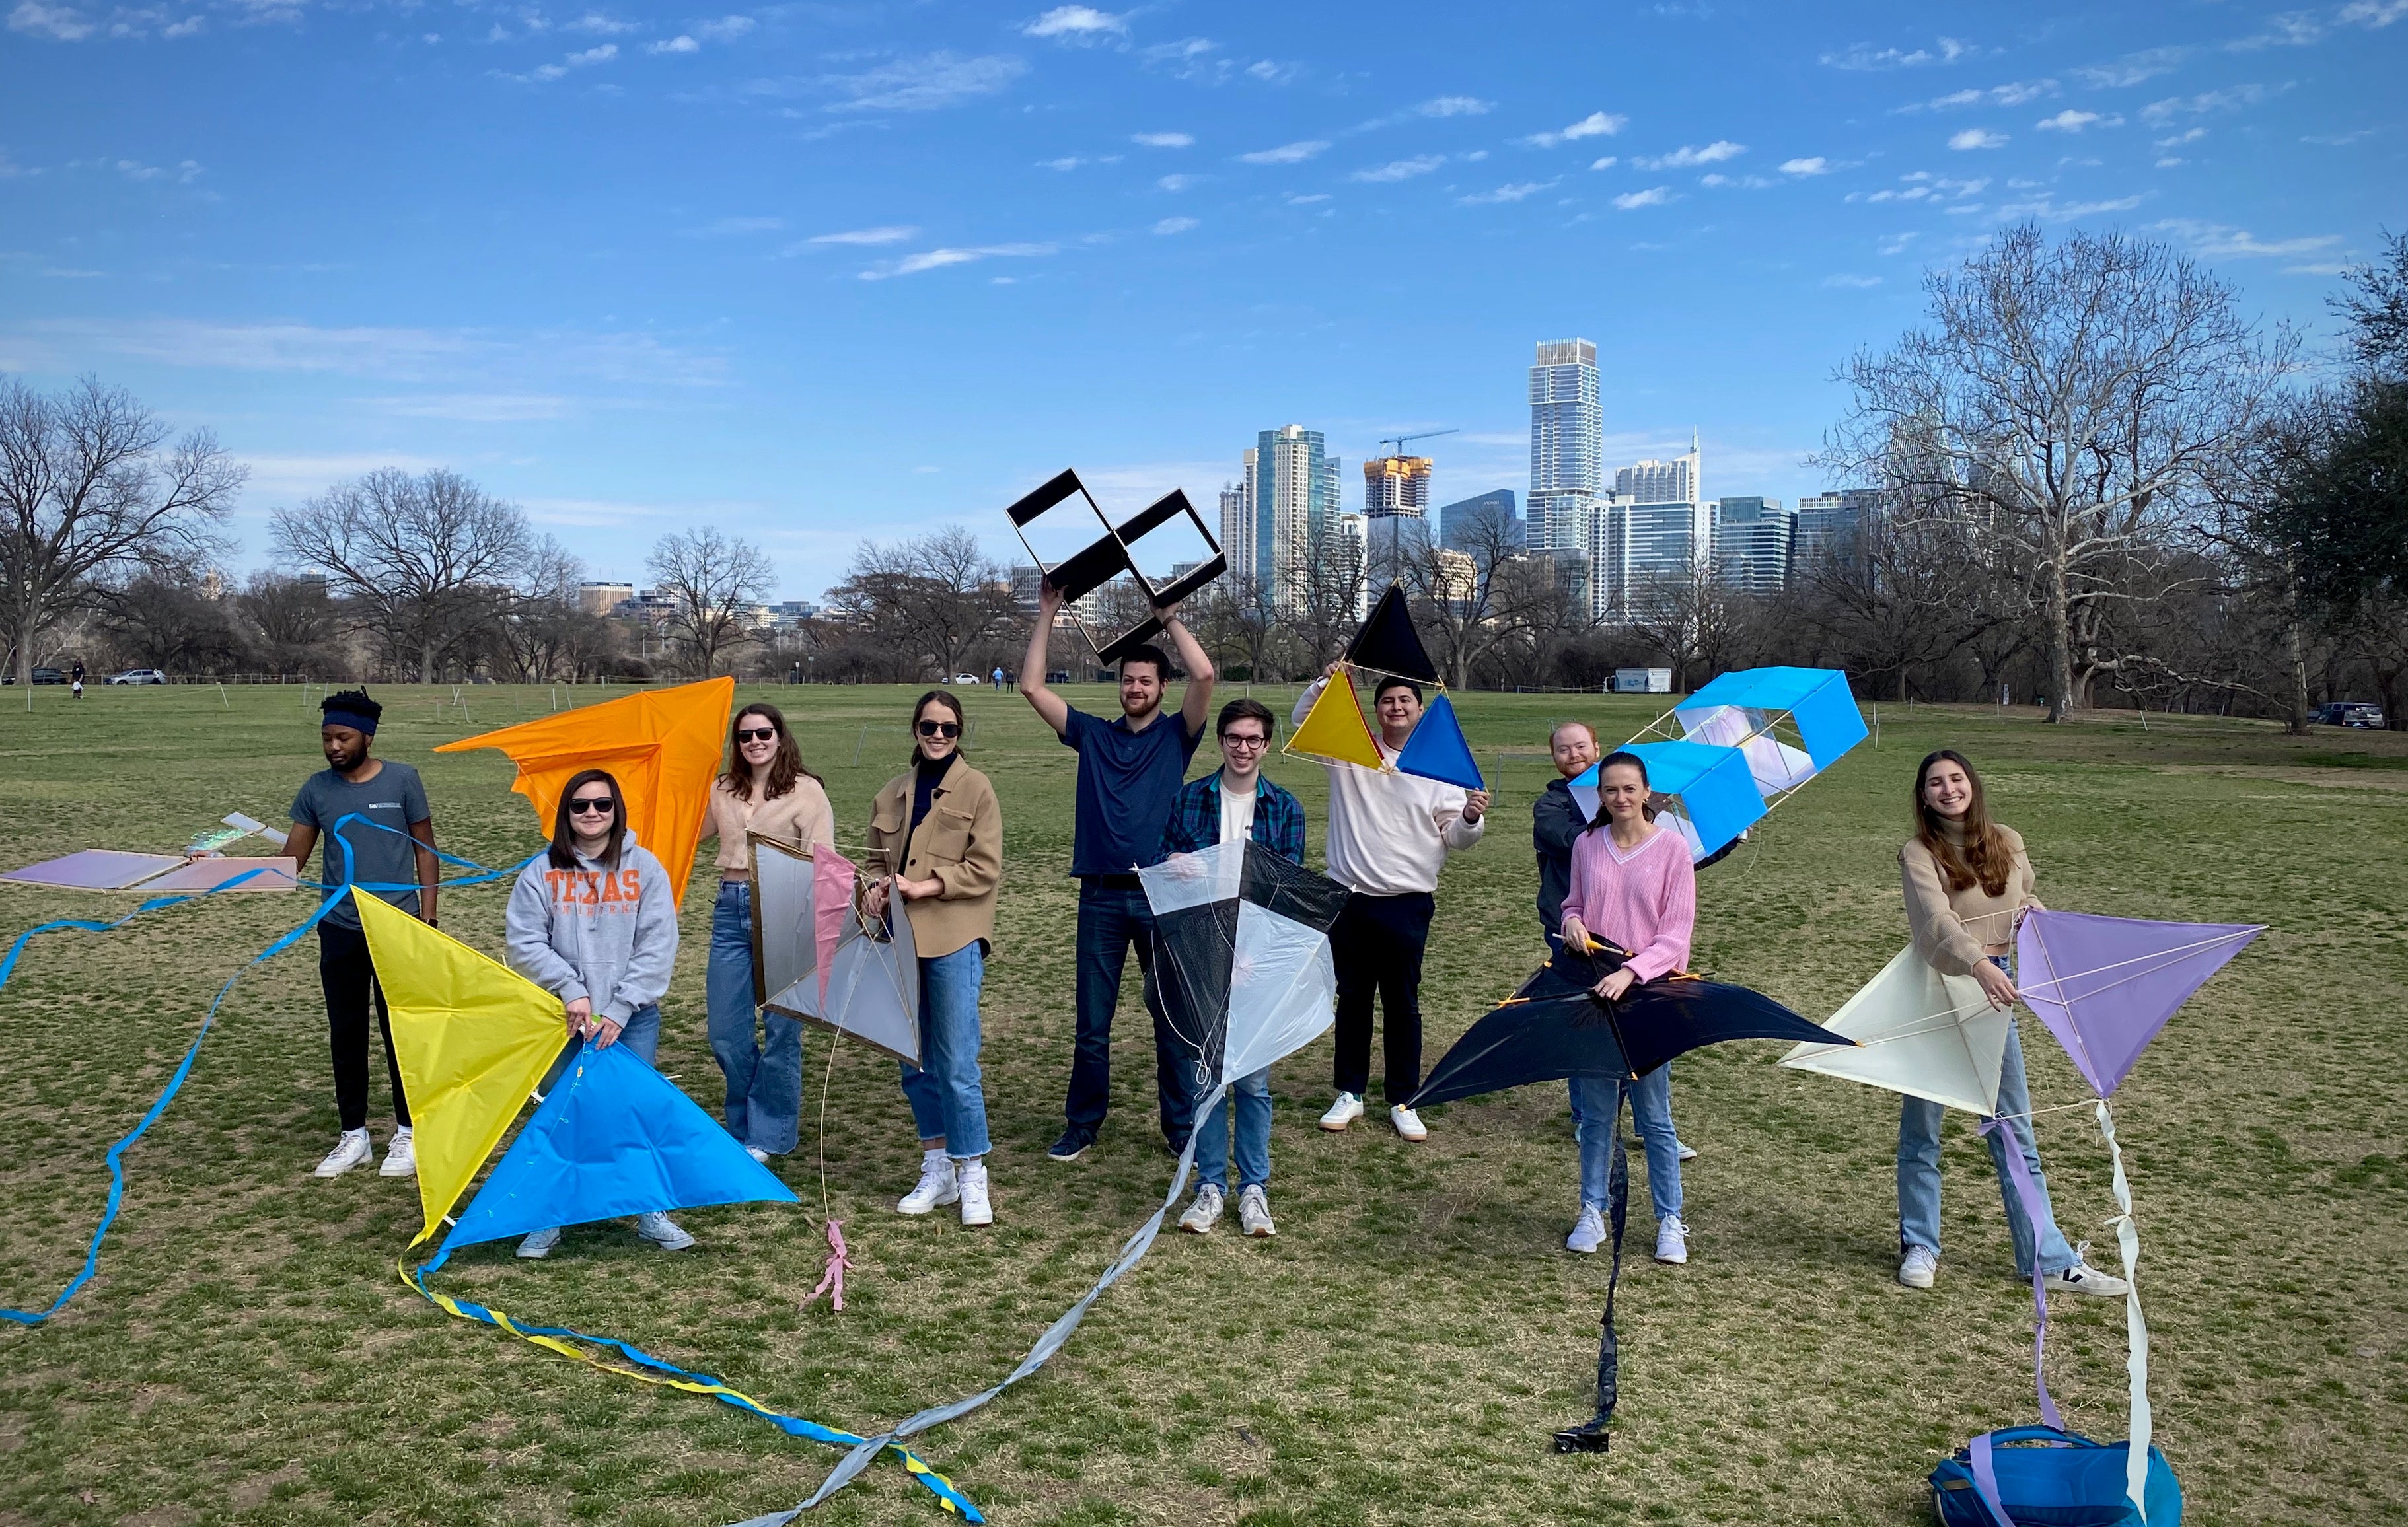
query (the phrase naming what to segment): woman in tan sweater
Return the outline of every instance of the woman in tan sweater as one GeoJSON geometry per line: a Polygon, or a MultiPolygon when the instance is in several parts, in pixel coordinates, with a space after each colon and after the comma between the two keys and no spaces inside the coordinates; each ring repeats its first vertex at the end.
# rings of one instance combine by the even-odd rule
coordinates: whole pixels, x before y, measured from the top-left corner
{"type": "MultiPolygon", "coordinates": [[[[2023,910],[2039,906],[2032,867],[2019,835],[1989,820],[1979,777],[1960,752],[1943,749],[1926,757],[1917,772],[1914,801],[1916,834],[1899,853],[1914,949],[1942,974],[1974,977],[1994,1010],[2008,1010],[2016,999],[2011,966],[2014,936],[2023,910]]],[[[2038,1194],[2039,1224],[2026,1214],[2010,1177],[2002,1140],[1996,1131],[1984,1135],[2000,1184],[2020,1277],[2031,1279],[2036,1258],[2044,1286],[2054,1291],[2121,1295],[2124,1282],[2088,1267],[2055,1224],[2029,1116],[2031,1109],[2020,1041],[2010,1021],[1996,1106],[2023,1157],[2038,1194]]],[[[1940,1253],[1940,1134],[1944,1109],[1937,1102],[1903,1097],[1896,1163],[1901,1257],[1898,1279],[1910,1288],[1931,1288],[1940,1253]]]]}
{"type": "Polygon", "coordinates": [[[800,846],[834,844],[833,809],[818,777],[803,765],[796,741],[777,706],[760,703],[741,708],[732,721],[728,764],[711,790],[704,836],[719,841],[715,863],[723,878],[714,908],[706,981],[708,1035],[726,1084],[725,1117],[728,1131],[759,1161],[792,1150],[797,1143],[802,1067],[801,1022],[781,1013],[760,1013],[755,1002],[749,831],[800,846]]]}
{"type": "Polygon", "coordinates": [[[990,1149],[979,1054],[981,1045],[980,993],[1002,870],[1002,820],[993,786],[959,752],[964,709],[949,692],[932,689],[915,704],[913,767],[882,787],[873,803],[869,837],[874,867],[887,874],[868,892],[871,915],[882,917],[891,895],[904,899],[920,966],[920,1066],[904,1065],[901,1080],[924,1156],[918,1184],[896,1205],[900,1213],[919,1215],[957,1201],[964,1226],[985,1226],[993,1218],[984,1157],[990,1149]]]}

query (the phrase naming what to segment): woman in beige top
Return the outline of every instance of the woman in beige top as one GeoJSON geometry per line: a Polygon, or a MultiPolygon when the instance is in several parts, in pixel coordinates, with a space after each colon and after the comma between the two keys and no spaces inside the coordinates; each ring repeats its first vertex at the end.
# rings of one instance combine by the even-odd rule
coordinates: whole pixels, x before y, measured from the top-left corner
{"type": "MultiPolygon", "coordinates": [[[[1973,977],[1995,1010],[2010,1010],[2016,997],[2010,966],[2015,929],[2025,909],[2040,906],[2031,865],[2019,835],[1989,819],[1978,774],[1959,752],[1943,749],[1926,757],[1918,771],[1913,798],[1916,835],[1899,853],[1914,949],[1942,974],[1973,977]]],[[[2019,1038],[2010,1020],[1994,1111],[2003,1117],[2036,1189],[2038,1232],[2010,1177],[2001,1132],[1985,1132],[2009,1222],[2018,1275],[2028,1282],[2037,1263],[2042,1286],[2054,1291],[2121,1295],[2123,1281],[2090,1269],[2056,1226],[2029,1116],[2031,1107],[2019,1038]]],[[[1941,1205],[1940,1135],[1944,1110],[1938,1103],[1903,1096],[1896,1166],[1901,1257],[1898,1280],[1911,1288],[1931,1288],[1939,1258],[1941,1205]]]]}
{"type": "Polygon", "coordinates": [[[963,708],[953,693],[932,689],[913,706],[913,768],[885,784],[874,800],[869,833],[870,852],[887,877],[870,888],[868,907],[882,916],[892,896],[902,898],[920,964],[920,1066],[903,1065],[901,1080],[924,1156],[918,1185],[897,1204],[898,1212],[916,1216],[958,1201],[960,1220],[967,1227],[992,1223],[985,1157],[990,1146],[979,1057],[982,1036],[979,1005],[985,954],[992,943],[996,902],[1003,867],[1001,813],[993,787],[960,753],[963,708]]]}
{"type": "Polygon", "coordinates": [[[791,1151],[797,1142],[802,1066],[800,1020],[781,1013],[759,1013],[755,1001],[749,831],[800,846],[834,844],[834,823],[828,798],[818,777],[805,767],[781,713],[773,705],[756,704],[740,708],[732,721],[729,763],[710,792],[705,838],[716,837],[722,880],[713,913],[706,987],[709,1040],[726,1081],[725,1125],[757,1160],[791,1151]]]}

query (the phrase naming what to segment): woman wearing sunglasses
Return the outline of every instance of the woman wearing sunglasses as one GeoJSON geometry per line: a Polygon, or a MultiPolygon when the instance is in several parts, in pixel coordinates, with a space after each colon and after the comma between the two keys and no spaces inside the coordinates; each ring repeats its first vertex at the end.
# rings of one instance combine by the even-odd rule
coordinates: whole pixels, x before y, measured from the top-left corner
{"type": "Polygon", "coordinates": [[[1002,868],[1002,817],[991,782],[959,754],[964,714],[959,700],[944,690],[931,690],[914,706],[912,770],[889,781],[874,800],[868,841],[876,867],[887,876],[869,889],[870,915],[883,917],[891,896],[902,897],[920,960],[920,1066],[904,1065],[902,1082],[924,1156],[918,1185],[896,1205],[903,1214],[920,1215],[956,1201],[965,1226],[989,1225],[993,1219],[984,1158],[990,1148],[981,1070],[979,997],[1002,868]]]}
{"type": "Polygon", "coordinates": [[[800,846],[835,844],[831,806],[819,778],[806,767],[780,710],[761,703],[741,708],[733,721],[727,766],[710,792],[705,836],[719,839],[716,863],[723,877],[713,913],[706,984],[709,1040],[726,1082],[724,1115],[728,1130],[758,1162],[791,1151],[798,1142],[802,1022],[784,1014],[758,1012],[755,1002],[749,832],[800,846]]]}
{"type": "MultiPolygon", "coordinates": [[[[655,1061],[660,1032],[659,1001],[667,989],[678,944],[676,906],[666,872],[655,857],[633,839],[617,780],[607,771],[590,768],[574,776],[561,796],[551,849],[526,864],[513,887],[506,912],[506,951],[509,965],[562,1000],[567,1035],[603,1049],[622,1041],[649,1065],[655,1061]]],[[[637,1234],[667,1251],[693,1246],[695,1238],[660,1211],[637,1216],[637,1234]]],[[[562,1231],[555,1226],[528,1234],[517,1249],[520,1257],[544,1258],[559,1244],[562,1231]]],[[[542,1086],[547,1092],[572,1057],[566,1051],[542,1086]]]]}

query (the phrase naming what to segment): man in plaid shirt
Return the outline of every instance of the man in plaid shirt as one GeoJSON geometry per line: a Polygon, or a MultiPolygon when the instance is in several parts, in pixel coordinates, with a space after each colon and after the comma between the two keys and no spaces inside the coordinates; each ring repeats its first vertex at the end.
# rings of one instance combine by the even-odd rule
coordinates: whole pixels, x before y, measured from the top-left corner
{"type": "MultiPolygon", "coordinates": [[[[1195,851],[1243,836],[1300,865],[1305,849],[1305,821],[1300,805],[1291,793],[1262,776],[1261,764],[1272,735],[1273,714],[1258,701],[1243,698],[1227,703],[1218,715],[1217,734],[1225,763],[1219,771],[1183,785],[1175,797],[1161,846],[1166,856],[1195,851]]],[[[1276,1234],[1267,1199],[1272,1108],[1266,1067],[1237,1080],[1230,1094],[1237,1115],[1237,1165],[1240,1180],[1238,1203],[1241,1229],[1251,1237],[1276,1234]]],[[[1227,1108],[1219,1108],[1196,1122],[1196,1164],[1200,1184],[1193,1203],[1178,1222],[1193,1234],[1209,1234],[1222,1213],[1229,1191],[1230,1151],[1227,1108]]]]}

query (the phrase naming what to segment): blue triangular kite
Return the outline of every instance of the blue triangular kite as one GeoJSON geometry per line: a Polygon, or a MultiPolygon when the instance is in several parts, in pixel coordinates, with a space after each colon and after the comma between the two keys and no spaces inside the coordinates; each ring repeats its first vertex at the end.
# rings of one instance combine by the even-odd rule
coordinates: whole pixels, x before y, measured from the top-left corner
{"type": "Polygon", "coordinates": [[[598,1049],[588,1044],[580,1052],[444,1238],[441,1250],[538,1230],[644,1213],[751,1201],[796,1202],[796,1196],[683,1092],[623,1045],[598,1049]]]}
{"type": "Polygon", "coordinates": [[[1447,696],[1441,692],[1431,700],[1395,764],[1398,771],[1435,779],[1469,790],[1485,790],[1485,784],[1447,696]]]}

